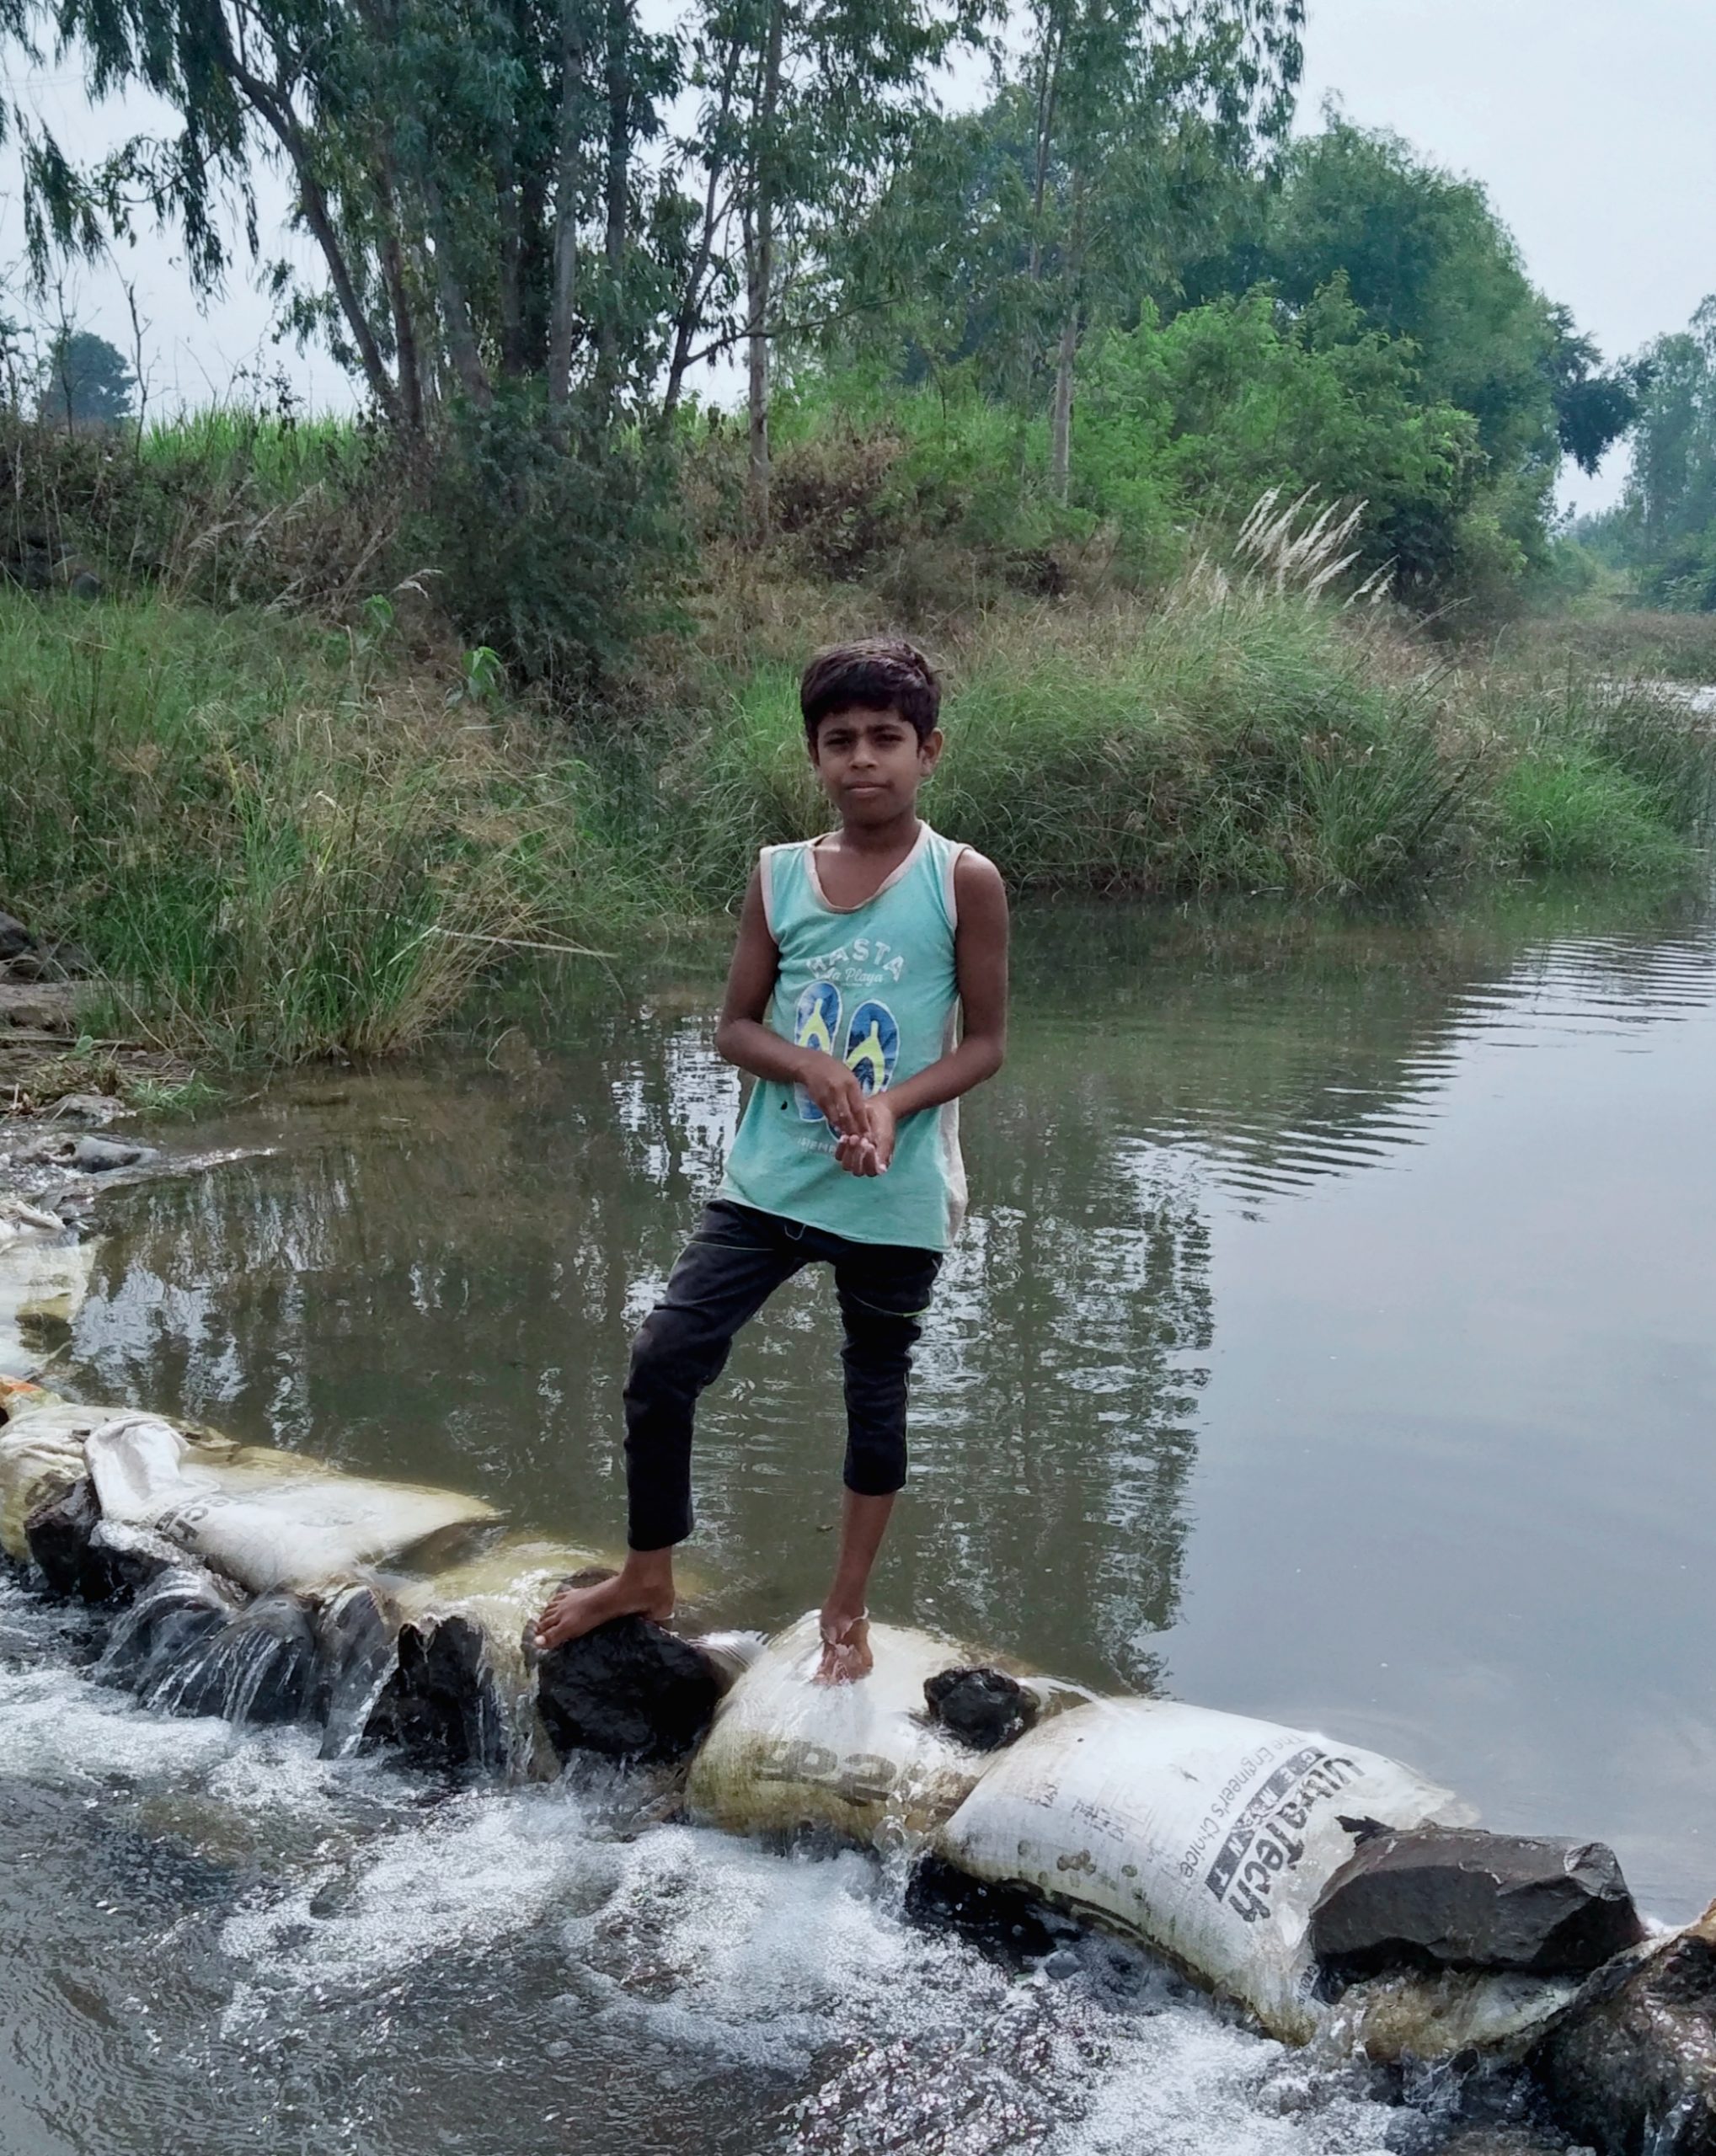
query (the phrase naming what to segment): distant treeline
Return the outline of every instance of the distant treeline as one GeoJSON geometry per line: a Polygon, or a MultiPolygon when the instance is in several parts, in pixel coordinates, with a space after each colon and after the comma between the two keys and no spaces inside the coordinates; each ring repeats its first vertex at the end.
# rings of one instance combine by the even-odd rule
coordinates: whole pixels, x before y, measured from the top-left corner
{"type": "Polygon", "coordinates": [[[20,104],[0,104],[23,160],[29,250],[36,275],[153,215],[177,232],[195,276],[212,285],[243,240],[254,178],[265,158],[287,173],[318,270],[273,272],[291,328],[325,343],[366,387],[365,456],[339,460],[367,529],[393,472],[400,565],[428,567],[462,637],[500,650],[520,675],[587,686],[662,616],[699,547],[802,535],[825,572],[864,575],[887,557],[911,611],[906,558],[930,548],[1050,592],[1093,558],[1146,582],[1178,564],[1193,523],[1237,521],[1266,485],[1365,503],[1362,557],[1414,606],[1487,616],[1548,563],[1553,481],[1564,455],[1590,468],[1633,418],[1638,376],[1606,366],[1566,312],[1537,291],[1481,189],[1336,118],[1310,139],[1289,139],[1301,59],[1302,0],[1029,0],[1008,16],[979,0],[698,0],[671,33],[647,28],[634,0],[24,0],[7,17],[14,61],[63,40],[98,95],[147,89],[176,115],[174,129],[83,166],[20,104]],[[949,116],[937,102],[948,62],[983,53],[993,87],[981,109],[949,116]],[[742,362],[745,408],[737,425],[697,405],[708,366],[742,362]]]}
{"type": "Polygon", "coordinates": [[[1633,438],[1632,470],[1622,499],[1614,510],[1582,520],[1575,528],[1576,539],[1599,558],[1632,574],[1642,598],[1676,611],[1716,612],[1716,294],[1704,299],[1686,332],[1663,336],[1649,347],[1638,366],[1642,384],[1633,438]]]}

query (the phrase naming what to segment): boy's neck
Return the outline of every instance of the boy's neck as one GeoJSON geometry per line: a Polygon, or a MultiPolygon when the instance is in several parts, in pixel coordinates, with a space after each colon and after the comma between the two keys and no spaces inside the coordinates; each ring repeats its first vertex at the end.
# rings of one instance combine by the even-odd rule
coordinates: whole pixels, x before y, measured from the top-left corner
{"type": "Polygon", "coordinates": [[[879,857],[906,852],[915,843],[922,825],[913,805],[900,816],[878,825],[856,825],[842,820],[837,835],[843,851],[879,857]]]}

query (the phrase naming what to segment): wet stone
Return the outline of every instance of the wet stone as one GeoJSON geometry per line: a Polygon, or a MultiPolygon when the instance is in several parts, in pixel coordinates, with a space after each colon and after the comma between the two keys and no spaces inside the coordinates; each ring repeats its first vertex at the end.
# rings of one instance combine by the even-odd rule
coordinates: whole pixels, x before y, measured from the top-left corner
{"type": "Polygon", "coordinates": [[[1532,2055],[1527,2063],[1559,2126],[1605,2156],[1716,2156],[1716,1907],[1663,1945],[1636,1949],[1597,1971],[1532,2055]]]}
{"type": "Polygon", "coordinates": [[[67,1165],[84,1173],[103,1173],[143,1164],[157,1157],[156,1149],[86,1134],[76,1140],[70,1151],[67,1165]]]}
{"type": "Polygon", "coordinates": [[[92,1482],[84,1476],[31,1514],[25,1524],[25,1534],[32,1558],[51,1593],[99,1605],[128,1598],[132,1584],[115,1561],[114,1553],[94,1539],[103,1518],[92,1482]]]}
{"type": "Polygon", "coordinates": [[[1038,1960],[1061,1946],[1075,1929],[1070,1920],[1049,1909],[1021,1886],[979,1881],[937,1855],[921,1858],[907,1880],[904,1913],[914,1924],[954,1929],[983,1948],[1012,1957],[1038,1960]]]}
{"type": "Polygon", "coordinates": [[[292,1722],[303,1716],[312,1695],[317,1662],[316,1634],[310,1611],[296,1596],[279,1593],[260,1597],[202,1641],[175,1666],[162,1672],[149,1695],[149,1704],[182,1714],[216,1716],[233,1722],[270,1726],[292,1722]]]}
{"type": "Polygon", "coordinates": [[[692,1645],[643,1617],[619,1618],[543,1654],[538,1668],[538,1702],[545,1726],[561,1758],[580,1749],[615,1759],[654,1764],[685,1757],[708,1728],[724,1686],[714,1668],[692,1645]]]}
{"type": "Polygon", "coordinates": [[[380,1597],[368,1586],[353,1583],[322,1603],[317,1615],[318,1670],[312,1713],[323,1726],[323,1757],[336,1758],[357,1747],[369,1716],[398,1663],[398,1624],[380,1597]]]}
{"type": "Polygon", "coordinates": [[[398,1749],[416,1764],[476,1768],[498,1773],[507,1764],[505,1730],[481,1629],[468,1618],[455,1614],[404,1626],[398,1634],[396,1666],[369,1714],[363,1732],[363,1744],[398,1749]]]}
{"type": "Polygon", "coordinates": [[[182,1563],[163,1571],[115,1622],[97,1670],[103,1680],[133,1690],[149,1702],[209,1640],[225,1628],[241,1607],[238,1595],[205,1567],[182,1563]]]}
{"type": "Polygon", "coordinates": [[[955,1737],[977,1751],[988,1752],[1011,1744],[1036,1723],[1039,1702],[1020,1683],[994,1668],[980,1666],[943,1672],[926,1681],[924,1689],[927,1714],[955,1737]]]}
{"type": "Polygon", "coordinates": [[[1643,1927],[1614,1854],[1603,1844],[1433,1827],[1410,1831],[1369,1833],[1325,1887],[1311,1917],[1311,1944],[1321,1960],[1346,1975],[1365,1974],[1406,1963],[1517,1970],[1542,1975],[1587,1973],[1644,1937],[1643,1927]]]}

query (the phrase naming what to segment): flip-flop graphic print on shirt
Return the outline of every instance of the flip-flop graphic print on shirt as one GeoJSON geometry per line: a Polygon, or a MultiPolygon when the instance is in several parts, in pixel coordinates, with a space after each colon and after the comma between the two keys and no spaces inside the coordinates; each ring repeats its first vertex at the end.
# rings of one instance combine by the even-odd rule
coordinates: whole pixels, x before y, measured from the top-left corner
{"type": "Polygon", "coordinates": [[[900,1054],[900,1028],[890,1008],[878,1001],[864,1001],[854,1011],[847,1033],[844,1060],[853,1071],[865,1095],[885,1091],[891,1081],[900,1054]]]}
{"type": "MultiPolygon", "coordinates": [[[[841,1018],[842,1000],[837,988],[830,981],[814,981],[806,986],[798,1000],[794,1013],[794,1044],[834,1055],[841,1018]]],[[[802,1085],[795,1087],[799,1117],[808,1123],[825,1120],[823,1114],[802,1085]]]]}

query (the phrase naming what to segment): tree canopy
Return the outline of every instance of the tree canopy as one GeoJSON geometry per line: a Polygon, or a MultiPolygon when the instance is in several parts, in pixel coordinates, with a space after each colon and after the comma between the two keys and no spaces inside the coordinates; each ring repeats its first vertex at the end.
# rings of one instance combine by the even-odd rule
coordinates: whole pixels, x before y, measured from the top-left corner
{"type": "Polygon", "coordinates": [[[42,369],[38,397],[38,414],[51,424],[72,430],[119,425],[132,417],[136,382],[131,366],[112,343],[89,331],[62,329],[55,335],[42,369]]]}

